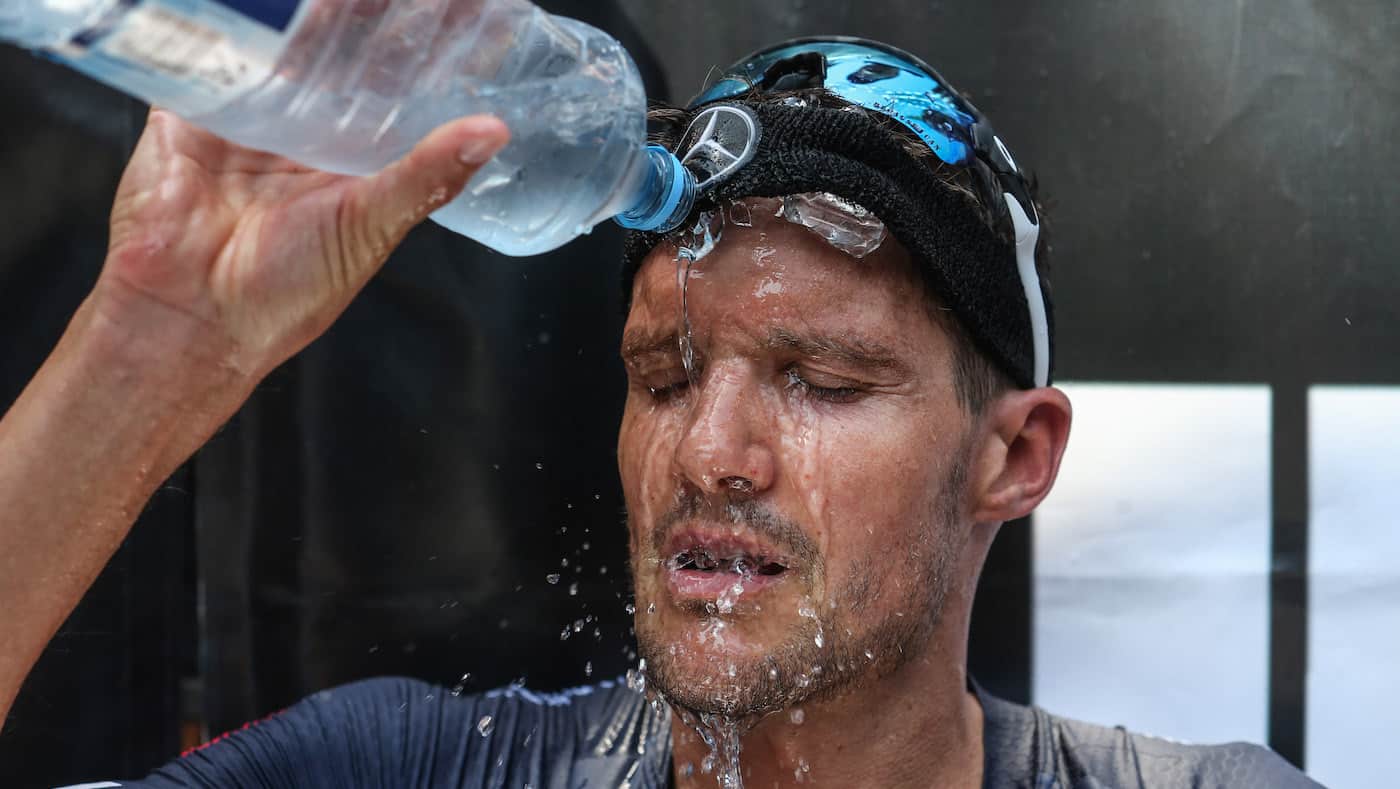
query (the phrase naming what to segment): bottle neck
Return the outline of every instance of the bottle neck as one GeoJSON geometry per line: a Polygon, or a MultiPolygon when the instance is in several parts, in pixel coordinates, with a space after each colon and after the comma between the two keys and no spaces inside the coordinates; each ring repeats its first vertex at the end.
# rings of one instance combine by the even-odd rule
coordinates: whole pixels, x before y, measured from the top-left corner
{"type": "Polygon", "coordinates": [[[664,233],[674,229],[682,223],[694,207],[697,195],[697,185],[694,175],[669,151],[660,145],[650,145],[645,150],[645,157],[639,162],[641,171],[623,193],[628,196],[624,201],[624,207],[614,216],[619,225],[631,229],[664,233]]]}

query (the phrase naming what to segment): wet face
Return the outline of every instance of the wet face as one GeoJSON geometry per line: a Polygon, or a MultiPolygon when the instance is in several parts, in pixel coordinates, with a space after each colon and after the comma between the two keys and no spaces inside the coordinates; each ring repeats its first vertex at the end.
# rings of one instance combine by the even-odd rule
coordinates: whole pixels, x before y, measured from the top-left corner
{"type": "Polygon", "coordinates": [[[951,339],[932,317],[906,253],[892,239],[863,261],[851,258],[803,228],[787,223],[755,203],[753,227],[728,226],[720,246],[693,266],[684,298],[694,358],[690,377],[681,354],[683,315],[675,249],[664,244],[651,254],[637,275],[622,350],[630,384],[619,440],[619,462],[628,514],[637,609],[636,631],[652,686],[689,710],[743,717],[837,694],[895,670],[922,651],[937,617],[957,555],[966,543],[964,487],[969,419],[954,394],[951,339]]]}

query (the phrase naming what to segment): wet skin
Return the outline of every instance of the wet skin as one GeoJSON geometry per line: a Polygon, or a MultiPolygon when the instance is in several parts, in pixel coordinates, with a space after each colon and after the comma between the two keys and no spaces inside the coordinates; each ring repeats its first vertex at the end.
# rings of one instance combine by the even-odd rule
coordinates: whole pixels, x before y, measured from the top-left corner
{"type": "Polygon", "coordinates": [[[767,675],[775,652],[804,658],[780,671],[809,671],[824,649],[863,667],[877,625],[926,614],[919,590],[930,554],[939,548],[937,500],[967,427],[950,379],[951,348],[947,335],[927,317],[924,296],[905,255],[894,242],[859,262],[833,249],[814,234],[759,211],[755,228],[730,226],[717,250],[694,265],[686,296],[695,352],[695,386],[689,386],[677,339],[681,309],[674,250],[664,245],[649,257],[636,279],[634,303],[624,333],[623,352],[630,383],[618,449],[630,520],[641,639],[677,646],[666,673],[717,699],[743,703],[745,682],[767,675]],[[759,562],[775,557],[787,569],[776,575],[676,570],[669,561],[698,543],[722,561],[738,554],[759,562]],[[730,501],[750,501],[788,528],[756,529],[712,512],[730,501]],[[731,610],[719,617],[704,610],[706,601],[731,610]],[[678,497],[703,504],[676,509],[678,497]]]}
{"type": "MultiPolygon", "coordinates": [[[[964,691],[966,620],[974,581],[997,523],[1029,510],[1050,487],[1068,426],[1068,403],[1052,389],[975,418],[965,411],[954,390],[952,338],[934,317],[906,253],[892,240],[859,262],[756,205],[753,228],[729,226],[718,248],[694,266],[685,298],[695,353],[695,372],[689,381],[680,354],[681,299],[674,248],[663,244],[648,257],[637,276],[621,349],[630,382],[619,440],[619,465],[628,511],[639,637],[653,683],[683,708],[751,717],[806,703],[807,730],[814,735],[847,713],[851,687],[878,702],[875,685],[928,692],[952,740],[943,748],[967,770],[979,772],[980,712],[964,691]],[[1029,450],[1017,443],[1019,418],[1044,438],[1029,450]],[[734,560],[770,566],[767,575],[731,571],[734,560]],[[939,616],[946,600],[952,617],[939,616]]],[[[791,781],[799,752],[771,754],[791,781]]],[[[677,729],[677,768],[688,749],[683,729],[677,729]]]]}

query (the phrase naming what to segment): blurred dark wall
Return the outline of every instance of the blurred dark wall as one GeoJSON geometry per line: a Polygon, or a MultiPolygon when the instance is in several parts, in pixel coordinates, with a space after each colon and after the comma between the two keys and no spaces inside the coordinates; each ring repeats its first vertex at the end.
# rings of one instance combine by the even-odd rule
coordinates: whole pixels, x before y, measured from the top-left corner
{"type": "Polygon", "coordinates": [[[877,0],[873,2],[620,0],[665,59],[672,93],[681,102],[698,93],[708,74],[759,47],[784,38],[835,33],[873,37],[922,55],[990,117],[1019,162],[1038,173],[1052,224],[1060,378],[1075,379],[1271,381],[1279,375],[1351,382],[1400,379],[1400,360],[1375,358],[1375,351],[1400,337],[1400,283],[1395,262],[1400,246],[1400,191],[1392,175],[1400,171],[1400,99],[1400,10],[1393,1],[1232,3],[1167,0],[1091,2],[877,0]]]}
{"type": "MultiPolygon", "coordinates": [[[[506,260],[429,224],[414,234],[333,331],[268,379],[241,413],[163,491],[41,661],[0,736],[0,786],[29,786],[138,775],[176,752],[182,717],[222,730],[283,706],[311,690],[366,675],[401,672],[478,689],[524,676],[533,686],[555,687],[620,672],[628,656],[621,518],[613,449],[622,382],[615,358],[617,233],[606,227],[555,256],[506,260]]],[[[639,37],[610,2],[546,3],[621,34],[641,60],[662,52],[671,95],[683,101],[698,90],[709,69],[785,36],[836,32],[877,37],[926,57],[990,115],[1020,161],[1038,171],[1051,207],[1061,377],[1079,379],[1267,382],[1286,395],[1317,381],[1397,382],[1398,210],[1400,21],[1390,0],[1343,3],[874,2],[620,0],[639,37]]],[[[0,139],[0,204],[8,225],[0,237],[0,407],[7,406],[40,363],[96,275],[105,244],[105,215],[121,168],[142,122],[142,108],[58,67],[0,48],[0,100],[9,112],[0,139]]],[[[999,538],[974,618],[972,665],[980,680],[1013,699],[1030,697],[1030,529],[1014,524],[999,538]]],[[[1288,707],[1298,615],[1298,561],[1306,568],[1306,545],[1288,541],[1294,521],[1279,516],[1275,644],[1281,750],[1302,709],[1288,707]]],[[[1277,414],[1276,510],[1296,516],[1298,420],[1294,398],[1277,414]]],[[[659,68],[649,65],[653,96],[666,93],[659,68]]]]}

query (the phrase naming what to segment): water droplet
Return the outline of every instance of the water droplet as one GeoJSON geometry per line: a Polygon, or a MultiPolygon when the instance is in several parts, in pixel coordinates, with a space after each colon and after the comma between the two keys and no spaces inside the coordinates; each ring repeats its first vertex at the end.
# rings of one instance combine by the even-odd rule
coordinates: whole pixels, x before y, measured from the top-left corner
{"type": "Polygon", "coordinates": [[[805,712],[799,707],[795,707],[790,710],[789,717],[791,722],[796,725],[801,725],[805,719],[805,712]]]}
{"type": "Polygon", "coordinates": [[[867,649],[864,653],[868,660],[873,661],[875,657],[871,650],[867,649]]]}
{"type": "Polygon", "coordinates": [[[656,610],[655,603],[648,604],[647,613],[654,614],[656,610]]]}
{"type": "Polygon", "coordinates": [[[551,573],[546,576],[546,581],[551,585],[559,583],[561,579],[561,575],[558,573],[551,573]]]}
{"type": "Polygon", "coordinates": [[[730,205],[729,216],[729,221],[737,226],[744,227],[753,227],[751,211],[748,205],[741,201],[735,201],[730,205]]]}
{"type": "Polygon", "coordinates": [[[634,604],[630,603],[627,603],[624,608],[625,612],[629,615],[635,614],[636,608],[634,604]]]}
{"type": "Polygon", "coordinates": [[[578,583],[574,582],[569,586],[568,593],[571,596],[577,596],[578,592],[578,583]]]}
{"type": "Polygon", "coordinates": [[[589,661],[585,663],[584,672],[586,676],[591,676],[593,672],[593,664],[589,661]]]}
{"type": "Polygon", "coordinates": [[[476,727],[481,736],[484,737],[490,735],[494,728],[494,722],[492,716],[486,715],[480,719],[476,727]]]}
{"type": "Polygon", "coordinates": [[[460,696],[464,692],[466,685],[470,682],[472,674],[469,672],[463,675],[456,686],[455,685],[451,692],[454,697],[460,696]]]}
{"type": "Polygon", "coordinates": [[[542,470],[543,466],[542,462],[536,462],[534,467],[538,470],[542,470]]]}
{"type": "Polygon", "coordinates": [[[566,641],[571,635],[573,631],[569,625],[565,625],[561,632],[560,637],[560,641],[566,641]]]}
{"type": "Polygon", "coordinates": [[[818,632],[814,638],[814,642],[816,646],[820,648],[824,645],[824,639],[822,633],[818,632]]]}

